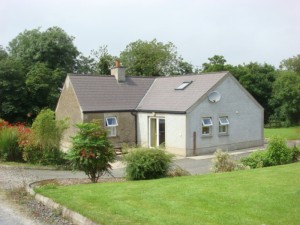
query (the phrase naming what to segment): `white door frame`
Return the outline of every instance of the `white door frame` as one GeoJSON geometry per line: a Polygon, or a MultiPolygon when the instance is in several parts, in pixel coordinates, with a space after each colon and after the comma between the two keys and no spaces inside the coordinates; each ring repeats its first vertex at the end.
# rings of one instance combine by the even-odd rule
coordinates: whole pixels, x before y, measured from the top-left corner
{"type": "Polygon", "coordinates": [[[151,148],[155,147],[159,147],[160,140],[159,125],[159,121],[161,120],[165,120],[165,117],[149,117],[148,122],[148,146],[151,148]],[[151,120],[153,119],[157,120],[156,121],[155,139],[156,141],[155,145],[152,145],[152,135],[150,134],[152,134],[151,130],[152,132],[151,120]]]}

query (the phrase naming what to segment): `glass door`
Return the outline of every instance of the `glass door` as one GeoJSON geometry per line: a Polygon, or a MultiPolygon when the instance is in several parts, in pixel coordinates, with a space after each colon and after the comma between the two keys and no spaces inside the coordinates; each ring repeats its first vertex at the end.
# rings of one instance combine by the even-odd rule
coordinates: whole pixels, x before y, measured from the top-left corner
{"type": "Polygon", "coordinates": [[[157,147],[160,145],[165,142],[165,119],[163,118],[149,118],[149,147],[157,147]]]}

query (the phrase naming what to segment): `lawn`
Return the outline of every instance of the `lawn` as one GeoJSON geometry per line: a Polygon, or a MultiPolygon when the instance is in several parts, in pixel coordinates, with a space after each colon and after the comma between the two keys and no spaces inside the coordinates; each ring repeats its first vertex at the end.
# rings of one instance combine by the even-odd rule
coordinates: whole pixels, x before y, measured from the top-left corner
{"type": "Polygon", "coordinates": [[[281,128],[265,128],[264,130],[264,134],[265,138],[268,138],[276,136],[280,136],[285,138],[288,140],[300,140],[300,126],[295,126],[297,127],[281,128]]]}
{"type": "Polygon", "coordinates": [[[119,225],[150,224],[160,225],[177,224],[218,224],[227,225],[241,224],[245,225],[278,224],[300,224],[300,162],[288,165],[250,170],[239,171],[228,173],[214,174],[143,181],[135,181],[115,183],[104,183],[69,186],[46,186],[39,188],[37,192],[49,197],[75,211],[89,218],[98,223],[119,225]]]}

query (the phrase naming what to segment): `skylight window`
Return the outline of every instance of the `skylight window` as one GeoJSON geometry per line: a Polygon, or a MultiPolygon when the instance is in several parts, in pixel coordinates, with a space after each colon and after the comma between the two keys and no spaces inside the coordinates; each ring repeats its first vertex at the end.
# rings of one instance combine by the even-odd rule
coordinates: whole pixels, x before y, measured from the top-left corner
{"type": "Polygon", "coordinates": [[[176,88],[174,89],[177,90],[183,90],[193,82],[191,81],[184,81],[183,83],[176,88]]]}

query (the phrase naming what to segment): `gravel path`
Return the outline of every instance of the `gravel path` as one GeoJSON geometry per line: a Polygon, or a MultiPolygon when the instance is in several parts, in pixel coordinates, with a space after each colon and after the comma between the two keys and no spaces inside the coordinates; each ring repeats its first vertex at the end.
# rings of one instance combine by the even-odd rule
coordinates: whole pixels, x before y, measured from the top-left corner
{"type": "MultiPolygon", "coordinates": [[[[54,212],[35,200],[31,197],[24,197],[25,193],[24,192],[24,187],[29,184],[36,181],[48,179],[84,178],[88,177],[82,172],[51,170],[29,169],[4,165],[0,165],[0,225],[43,225],[43,224],[68,225],[73,224],[62,218],[58,212],[54,212]],[[17,204],[10,200],[16,198],[15,201],[22,201],[22,204],[17,204]],[[18,195],[23,195],[23,199],[19,199],[18,195]],[[9,201],[7,197],[9,194],[9,201]]],[[[122,164],[118,162],[114,164],[113,177],[122,177],[124,172],[122,164]]],[[[103,177],[111,177],[109,174],[103,177]]]]}

